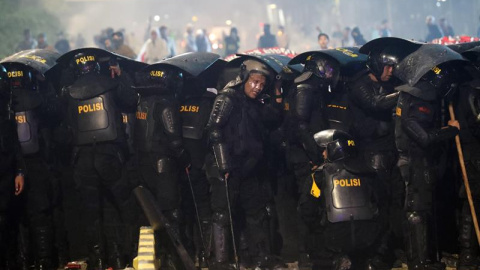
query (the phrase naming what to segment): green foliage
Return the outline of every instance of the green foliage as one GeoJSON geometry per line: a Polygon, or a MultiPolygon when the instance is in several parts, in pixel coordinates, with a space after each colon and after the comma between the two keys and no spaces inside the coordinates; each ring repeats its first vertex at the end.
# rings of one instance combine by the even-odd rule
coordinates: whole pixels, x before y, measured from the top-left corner
{"type": "Polygon", "coordinates": [[[33,39],[40,33],[45,33],[49,44],[54,45],[56,34],[61,31],[61,25],[59,19],[46,10],[41,2],[37,0],[0,0],[0,59],[13,54],[18,43],[23,40],[23,30],[29,28],[31,31],[33,39]]]}

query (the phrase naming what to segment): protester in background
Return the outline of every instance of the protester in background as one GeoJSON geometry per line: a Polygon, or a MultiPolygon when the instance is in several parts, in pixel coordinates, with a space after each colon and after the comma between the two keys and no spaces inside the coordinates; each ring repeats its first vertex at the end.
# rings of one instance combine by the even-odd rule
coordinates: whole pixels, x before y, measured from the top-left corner
{"type": "Polygon", "coordinates": [[[153,29],[150,33],[150,39],[148,39],[144,45],[144,50],[143,57],[142,61],[151,64],[159,61],[165,58],[169,55],[169,52],[167,47],[167,43],[163,39],[159,39],[158,36],[159,35],[157,30],[153,29]]]}
{"type": "Polygon", "coordinates": [[[328,35],[325,33],[320,33],[318,36],[318,42],[320,49],[324,50],[329,48],[328,45],[330,40],[328,35]]]}
{"type": "Polygon", "coordinates": [[[167,46],[169,53],[168,57],[172,57],[176,55],[175,41],[169,35],[168,28],[164,25],[162,25],[159,29],[161,38],[164,39],[167,44],[167,46]]]}
{"type": "Polygon", "coordinates": [[[264,48],[277,47],[278,45],[275,35],[271,34],[270,29],[271,29],[270,24],[264,24],[264,32],[262,36],[260,36],[258,43],[258,48],[264,48]]]}
{"type": "Polygon", "coordinates": [[[426,42],[430,42],[435,39],[440,38],[442,38],[444,35],[440,27],[436,24],[435,19],[436,18],[430,15],[426,17],[426,26],[427,24],[428,33],[426,37],[426,42]]]}
{"type": "Polygon", "coordinates": [[[238,31],[236,27],[232,27],[230,31],[230,35],[229,35],[224,38],[225,48],[225,56],[232,55],[230,54],[235,54],[238,52],[239,48],[240,39],[238,35],[238,31]]]}
{"type": "Polygon", "coordinates": [[[392,36],[391,31],[389,25],[389,21],[387,19],[383,19],[382,22],[380,26],[379,33],[380,37],[390,37],[392,36]]]}
{"type": "Polygon", "coordinates": [[[449,22],[448,22],[446,18],[440,18],[439,21],[439,26],[442,31],[444,35],[444,36],[448,36],[452,37],[455,36],[453,28],[449,22]]]}
{"type": "Polygon", "coordinates": [[[366,42],[366,41],[360,31],[359,27],[355,27],[351,32],[351,35],[354,41],[356,47],[357,46],[363,46],[366,42]]]}
{"type": "Polygon", "coordinates": [[[30,29],[25,29],[23,33],[24,37],[24,38],[17,46],[15,50],[17,52],[24,50],[27,50],[36,48],[37,44],[37,42],[32,38],[31,34],[30,29]]]}
{"type": "Polygon", "coordinates": [[[279,29],[277,33],[277,37],[278,46],[282,48],[288,48],[289,46],[290,39],[288,34],[285,31],[285,27],[281,25],[280,27],[279,25],[279,29]]]}
{"type": "Polygon", "coordinates": [[[36,49],[45,49],[54,50],[53,46],[52,46],[47,43],[47,39],[45,33],[39,33],[37,37],[37,44],[36,49]]]}
{"type": "Polygon", "coordinates": [[[193,26],[189,25],[188,25],[186,29],[185,44],[186,44],[185,51],[186,52],[194,52],[198,51],[197,45],[195,39],[195,37],[193,33],[194,31],[193,26]]]}

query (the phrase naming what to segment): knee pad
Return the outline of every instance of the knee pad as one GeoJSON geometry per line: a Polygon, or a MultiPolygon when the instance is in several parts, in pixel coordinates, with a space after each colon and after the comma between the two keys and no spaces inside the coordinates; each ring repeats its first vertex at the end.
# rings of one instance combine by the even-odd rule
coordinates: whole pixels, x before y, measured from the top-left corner
{"type": "Polygon", "coordinates": [[[412,212],[407,212],[406,214],[407,219],[407,223],[410,225],[414,225],[423,223],[427,220],[425,220],[425,216],[421,213],[414,211],[412,212]]]}
{"type": "Polygon", "coordinates": [[[227,226],[231,223],[230,222],[228,214],[225,213],[215,212],[212,219],[213,223],[219,224],[219,225],[223,226],[227,226]]]}

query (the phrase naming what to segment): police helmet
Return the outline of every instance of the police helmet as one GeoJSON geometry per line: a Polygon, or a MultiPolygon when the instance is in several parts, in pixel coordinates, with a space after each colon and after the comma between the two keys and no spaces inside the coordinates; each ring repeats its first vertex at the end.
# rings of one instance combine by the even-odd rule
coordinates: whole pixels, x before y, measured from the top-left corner
{"type": "Polygon", "coordinates": [[[383,74],[384,68],[384,67],[389,66],[396,66],[400,61],[398,56],[394,53],[393,48],[387,48],[380,52],[371,52],[368,57],[366,64],[367,67],[374,76],[378,79],[380,79],[381,75],[383,74]]]}
{"type": "Polygon", "coordinates": [[[314,55],[308,57],[305,66],[304,71],[310,71],[316,76],[327,81],[330,84],[336,84],[339,78],[340,68],[339,64],[335,61],[325,58],[318,54],[314,55]]]}
{"type": "Polygon", "coordinates": [[[7,72],[6,68],[2,65],[0,65],[0,91],[6,91],[8,88],[7,76],[7,72]]]}
{"type": "Polygon", "coordinates": [[[82,53],[77,53],[73,58],[71,65],[73,67],[75,76],[77,78],[86,74],[93,73],[100,73],[100,66],[98,61],[96,55],[92,54],[82,53]]]}
{"type": "Polygon", "coordinates": [[[6,70],[7,77],[8,83],[11,89],[20,89],[35,90],[34,75],[31,69],[27,68],[26,66],[20,65],[10,65],[6,70]]]}
{"type": "Polygon", "coordinates": [[[136,84],[138,89],[149,89],[153,91],[152,94],[159,93],[158,91],[165,93],[179,94],[183,87],[184,81],[184,77],[183,72],[178,69],[166,67],[162,66],[163,67],[156,67],[146,70],[139,72],[136,77],[136,84]]]}
{"type": "Polygon", "coordinates": [[[351,157],[356,155],[356,149],[355,142],[352,136],[344,131],[333,129],[327,129],[319,132],[314,135],[314,139],[318,146],[325,148],[327,152],[327,161],[334,161],[341,160],[346,158],[351,157]]]}
{"type": "Polygon", "coordinates": [[[248,59],[243,62],[240,67],[240,77],[242,81],[242,82],[246,82],[251,74],[253,73],[257,73],[261,74],[265,76],[267,82],[266,85],[267,85],[273,82],[273,72],[268,66],[261,62],[256,60],[248,59]]]}

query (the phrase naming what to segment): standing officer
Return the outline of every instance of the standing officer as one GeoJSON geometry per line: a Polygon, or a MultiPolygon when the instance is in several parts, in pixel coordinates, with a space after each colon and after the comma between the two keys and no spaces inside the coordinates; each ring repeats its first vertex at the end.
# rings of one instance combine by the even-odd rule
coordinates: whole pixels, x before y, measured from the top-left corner
{"type": "Polygon", "coordinates": [[[8,213],[12,203],[13,195],[17,196],[22,193],[24,186],[25,165],[23,159],[18,139],[12,108],[12,94],[6,79],[12,76],[11,72],[9,77],[9,75],[4,67],[0,64],[0,165],[0,257],[0,268],[14,267],[15,254],[11,244],[16,240],[9,236],[9,218],[8,213]]]}
{"type": "Polygon", "coordinates": [[[396,76],[409,84],[397,88],[401,91],[396,109],[395,134],[395,140],[399,155],[398,166],[406,187],[405,209],[406,213],[405,235],[407,262],[409,269],[444,269],[443,265],[432,260],[429,237],[431,233],[429,226],[432,218],[433,194],[438,172],[436,159],[440,153],[435,151],[438,144],[453,138],[459,132],[460,126],[458,121],[449,120],[447,126],[441,127],[438,120],[441,112],[440,107],[442,99],[449,99],[456,89],[458,79],[455,75],[462,70],[457,69],[455,62],[459,62],[464,59],[458,54],[440,45],[426,44],[419,49],[405,58],[396,68],[396,76]],[[418,64],[412,66],[412,61],[418,64]]]}
{"type": "Polygon", "coordinates": [[[121,180],[126,154],[128,150],[121,112],[126,112],[134,110],[137,101],[135,93],[131,87],[131,83],[126,73],[123,73],[118,64],[110,67],[111,76],[100,74],[100,66],[96,53],[88,50],[82,51],[77,50],[62,56],[63,60],[68,61],[75,74],[75,81],[65,89],[68,96],[68,114],[70,127],[73,132],[73,143],[75,147],[73,156],[74,168],[74,178],[80,194],[87,244],[90,252],[89,259],[89,269],[105,269],[106,264],[118,269],[125,267],[121,247],[121,241],[118,237],[123,229],[121,212],[118,205],[128,197],[129,191],[121,180]]]}
{"type": "MultiPolygon", "coordinates": [[[[181,201],[180,192],[179,174],[190,166],[190,157],[184,147],[182,136],[182,124],[178,109],[179,107],[176,95],[182,90],[184,80],[182,71],[177,68],[157,63],[146,68],[137,74],[136,90],[141,97],[137,107],[134,134],[135,155],[134,160],[142,184],[151,191],[154,195],[159,208],[171,224],[170,229],[176,234],[176,238],[184,238],[183,233],[179,227],[185,222],[180,206],[181,201]]],[[[164,261],[168,264],[171,258],[167,257],[164,261]]]]}
{"type": "MultiPolygon", "coordinates": [[[[232,226],[232,220],[239,220],[238,212],[235,208],[240,206],[244,213],[246,226],[245,233],[249,252],[255,265],[261,267],[274,267],[277,263],[267,254],[268,234],[263,224],[267,216],[259,175],[263,165],[265,129],[262,120],[267,116],[271,116],[271,112],[267,112],[259,100],[262,91],[273,83],[272,70],[259,61],[248,59],[241,64],[239,77],[228,83],[215,100],[208,124],[210,143],[213,151],[208,155],[206,160],[207,174],[211,182],[212,197],[211,201],[213,214],[214,262],[210,265],[211,269],[230,269],[229,262],[229,253],[231,246],[228,241],[232,226]]],[[[235,226],[240,224],[235,222],[235,226]]]]}

